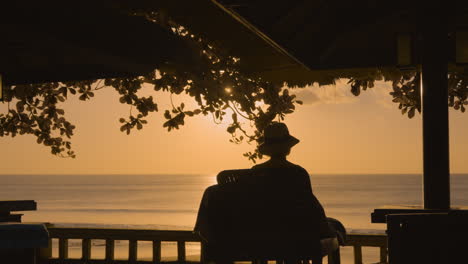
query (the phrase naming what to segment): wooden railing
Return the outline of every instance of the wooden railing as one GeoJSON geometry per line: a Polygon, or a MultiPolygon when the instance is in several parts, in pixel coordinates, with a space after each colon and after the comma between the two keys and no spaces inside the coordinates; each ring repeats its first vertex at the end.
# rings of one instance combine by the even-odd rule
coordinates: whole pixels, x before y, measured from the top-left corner
{"type": "MultiPolygon", "coordinates": [[[[135,264],[140,264],[181,263],[200,263],[202,257],[201,252],[202,242],[198,252],[199,258],[196,260],[187,260],[186,242],[200,242],[199,236],[191,231],[172,231],[137,229],[116,229],[94,228],[56,227],[52,226],[48,227],[50,238],[49,248],[45,249],[41,249],[40,254],[39,263],[44,264],[112,264],[118,264],[122,263],[135,264]],[[161,251],[161,243],[172,242],[176,244],[177,258],[170,260],[162,258],[161,251]],[[152,257],[142,260],[138,258],[138,241],[149,241],[152,246],[152,257]],[[124,259],[115,259],[115,242],[121,240],[128,241],[128,258],[124,259]],[[81,255],[78,259],[69,257],[69,241],[76,240],[81,241],[81,255]],[[105,249],[104,257],[100,259],[92,257],[91,252],[96,249],[92,242],[98,240],[106,241],[102,245],[105,249]],[[53,243],[53,240],[58,240],[58,243],[53,243]]],[[[387,263],[387,243],[385,234],[347,234],[346,246],[352,246],[354,249],[354,264],[362,264],[362,247],[380,247],[380,263],[387,263]]],[[[333,256],[329,256],[329,261],[332,257],[333,256]]]]}
{"type": "Polygon", "coordinates": [[[381,263],[383,264],[388,262],[387,240],[387,236],[384,234],[366,234],[352,233],[347,235],[345,246],[353,246],[354,262],[356,264],[362,264],[363,262],[362,251],[362,247],[378,247],[380,250],[380,260],[376,263],[381,263]]]}

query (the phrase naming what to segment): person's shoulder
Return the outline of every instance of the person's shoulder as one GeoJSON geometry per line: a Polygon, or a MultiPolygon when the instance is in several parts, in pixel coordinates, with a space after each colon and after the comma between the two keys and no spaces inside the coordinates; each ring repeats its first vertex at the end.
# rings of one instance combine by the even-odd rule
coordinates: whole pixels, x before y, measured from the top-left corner
{"type": "Polygon", "coordinates": [[[309,176],[309,174],[306,169],[299,165],[295,164],[293,164],[294,169],[298,171],[298,173],[303,174],[309,176]]]}
{"type": "Polygon", "coordinates": [[[257,164],[251,167],[253,168],[250,169],[257,169],[262,168],[261,164],[257,164]]]}

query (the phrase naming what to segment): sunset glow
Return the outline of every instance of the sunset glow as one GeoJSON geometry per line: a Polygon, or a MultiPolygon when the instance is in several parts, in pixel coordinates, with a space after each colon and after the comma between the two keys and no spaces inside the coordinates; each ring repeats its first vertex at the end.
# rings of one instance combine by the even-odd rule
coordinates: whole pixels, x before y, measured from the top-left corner
{"type": "MultiPolygon", "coordinates": [[[[160,112],[149,116],[147,125],[140,131],[133,131],[130,135],[120,132],[118,118],[128,116],[129,110],[128,106],[118,103],[118,94],[110,88],[96,92],[96,98],[88,102],[72,99],[62,104],[71,122],[77,126],[76,133],[72,140],[77,159],[63,159],[51,155],[49,149],[36,143],[32,136],[2,137],[2,174],[145,174],[170,173],[206,173],[215,174],[223,169],[246,168],[254,165],[241,154],[254,149],[253,145],[244,144],[236,145],[229,142],[230,136],[226,131],[231,114],[225,115],[221,124],[214,124],[212,115],[189,118],[181,129],[169,132],[162,127],[164,120],[160,112]],[[24,167],[26,160],[29,165],[24,167]]],[[[302,141],[292,149],[290,160],[308,169],[312,174],[343,173],[347,174],[386,173],[422,173],[421,119],[419,115],[412,119],[402,116],[389,95],[390,84],[382,83],[357,97],[350,94],[346,81],[341,81],[334,87],[311,87],[293,90],[304,104],[285,120],[292,134],[302,141]]],[[[468,144],[464,137],[468,132],[467,115],[451,111],[451,156],[452,172],[468,172],[468,164],[463,160],[467,153],[468,144]]],[[[170,107],[170,98],[168,93],[156,93],[148,87],[143,90],[142,94],[155,96],[161,110],[170,107]]],[[[188,110],[196,104],[188,95],[172,97],[176,104],[184,102],[188,110]]],[[[3,111],[7,105],[1,105],[3,111]]]]}

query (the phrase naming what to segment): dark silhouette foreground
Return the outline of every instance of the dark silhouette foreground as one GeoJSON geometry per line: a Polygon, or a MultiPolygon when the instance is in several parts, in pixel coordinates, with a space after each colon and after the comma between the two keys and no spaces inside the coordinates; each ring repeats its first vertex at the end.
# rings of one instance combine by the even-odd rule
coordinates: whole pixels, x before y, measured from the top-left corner
{"type": "Polygon", "coordinates": [[[265,143],[259,146],[260,152],[271,157],[269,161],[255,166],[251,169],[222,171],[217,178],[218,184],[209,187],[205,190],[200,207],[195,229],[205,241],[204,261],[228,262],[236,260],[283,260],[289,262],[296,262],[300,260],[311,260],[315,263],[321,263],[323,256],[337,250],[338,244],[336,228],[341,229],[340,242],[344,242],[345,228],[336,220],[332,219],[328,222],[323,208],[313,193],[309,175],[305,169],[286,160],[292,146],[300,141],[289,135],[286,125],[279,123],[274,123],[265,129],[265,143]]]}

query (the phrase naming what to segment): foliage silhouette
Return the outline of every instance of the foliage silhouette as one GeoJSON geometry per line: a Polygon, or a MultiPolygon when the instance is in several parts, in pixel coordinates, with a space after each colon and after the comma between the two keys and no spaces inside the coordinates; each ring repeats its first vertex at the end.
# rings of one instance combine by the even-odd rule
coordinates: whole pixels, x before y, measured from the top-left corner
{"type": "MultiPolygon", "coordinates": [[[[181,57],[161,64],[159,68],[146,75],[132,78],[116,78],[101,80],[91,80],[72,82],[61,82],[12,86],[4,89],[4,102],[8,104],[8,112],[0,114],[0,136],[12,136],[30,134],[37,138],[37,143],[50,147],[52,154],[62,157],[76,157],[71,147],[71,139],[75,126],[66,119],[64,110],[57,107],[71,96],[78,96],[81,101],[90,100],[98,89],[113,87],[120,95],[120,103],[129,105],[138,112],[119,119],[122,124],[120,130],[128,134],[134,129],[142,129],[148,122],[144,119],[149,113],[160,111],[154,97],[140,97],[136,94],[144,84],[153,86],[155,91],[163,91],[178,95],[184,93],[192,97],[197,103],[196,109],[186,109],[184,103],[164,110],[165,122],[163,126],[169,131],[183,127],[186,118],[201,115],[212,115],[215,123],[222,121],[228,112],[232,112],[232,121],[226,130],[232,137],[231,142],[238,144],[246,141],[250,143],[261,143],[263,129],[275,119],[283,120],[287,114],[293,113],[297,104],[302,104],[290,90],[313,84],[314,80],[307,83],[287,83],[288,87],[284,87],[285,83],[272,83],[241,72],[239,65],[241,59],[233,57],[215,43],[206,38],[190,32],[188,28],[184,27],[169,19],[166,14],[148,11],[142,12],[132,11],[133,15],[143,16],[153,22],[165,27],[179,37],[185,40],[191,49],[187,52],[183,51],[181,57]]],[[[363,91],[373,87],[375,82],[379,80],[391,81],[393,85],[393,102],[398,103],[402,113],[412,118],[416,111],[421,112],[418,71],[404,72],[395,69],[386,68],[337,73],[335,80],[343,77],[348,78],[352,93],[357,96],[363,91]]],[[[449,106],[464,113],[468,92],[468,75],[462,70],[458,69],[449,75],[449,106]]],[[[243,154],[254,162],[263,156],[256,149],[243,154]]]]}

